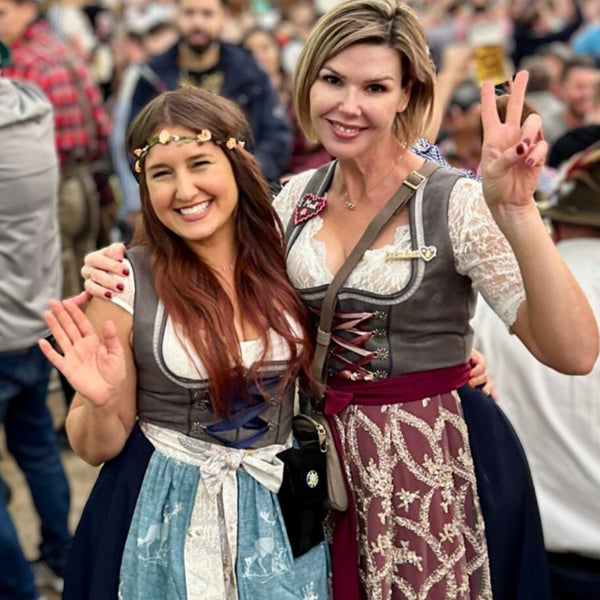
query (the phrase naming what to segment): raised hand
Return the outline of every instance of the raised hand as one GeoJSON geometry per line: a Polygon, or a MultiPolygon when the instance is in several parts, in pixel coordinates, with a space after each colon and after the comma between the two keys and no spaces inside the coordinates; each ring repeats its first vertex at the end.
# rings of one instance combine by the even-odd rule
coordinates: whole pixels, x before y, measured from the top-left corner
{"type": "Polygon", "coordinates": [[[505,123],[501,122],[496,106],[494,87],[490,81],[483,84],[481,95],[481,111],[483,130],[483,140],[481,166],[483,189],[486,200],[495,216],[500,212],[506,215],[526,208],[530,209],[534,201],[533,197],[548,149],[543,137],[541,116],[532,113],[521,125],[523,106],[528,78],[527,72],[518,72],[514,81],[507,107],[505,123]]]}
{"type": "Polygon", "coordinates": [[[73,300],[50,301],[50,310],[43,316],[63,354],[57,352],[46,339],[40,340],[39,345],[42,351],[51,363],[65,375],[73,387],[94,406],[101,407],[117,396],[120,387],[126,379],[127,373],[125,356],[114,325],[112,321],[107,321],[103,326],[102,335],[104,342],[100,339],[89,320],[73,300]]]}

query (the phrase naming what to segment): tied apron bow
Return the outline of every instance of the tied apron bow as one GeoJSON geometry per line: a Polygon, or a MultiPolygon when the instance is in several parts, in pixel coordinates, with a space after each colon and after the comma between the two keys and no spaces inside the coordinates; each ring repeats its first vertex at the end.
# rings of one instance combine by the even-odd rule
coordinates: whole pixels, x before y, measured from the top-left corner
{"type": "Polygon", "coordinates": [[[227,478],[235,478],[235,474],[238,469],[243,469],[258,482],[274,493],[278,493],[283,477],[283,463],[276,455],[291,445],[275,444],[254,450],[246,450],[226,447],[187,437],[176,432],[158,427],[144,422],[142,429],[150,441],[165,455],[199,467],[202,482],[210,498],[217,495],[222,489],[227,478]]]}
{"type": "Polygon", "coordinates": [[[218,451],[208,452],[200,467],[201,479],[210,497],[216,496],[221,489],[227,477],[231,476],[235,477],[235,472],[239,469],[243,469],[258,482],[274,493],[278,493],[283,477],[283,462],[275,455],[285,449],[284,445],[279,444],[252,451],[218,447],[218,451]]]}
{"type": "Polygon", "coordinates": [[[283,477],[283,463],[276,455],[291,445],[291,436],[288,445],[274,444],[255,450],[247,450],[222,446],[187,437],[175,431],[144,423],[140,427],[158,452],[167,457],[187,464],[198,469],[200,477],[189,520],[184,526],[186,530],[185,541],[186,585],[191,597],[201,597],[205,600],[237,600],[239,591],[236,571],[238,548],[238,506],[239,496],[248,484],[239,479],[241,470],[264,487],[263,494],[278,493],[283,477]],[[214,552],[206,552],[207,547],[221,549],[221,560],[214,561],[214,552]]]}

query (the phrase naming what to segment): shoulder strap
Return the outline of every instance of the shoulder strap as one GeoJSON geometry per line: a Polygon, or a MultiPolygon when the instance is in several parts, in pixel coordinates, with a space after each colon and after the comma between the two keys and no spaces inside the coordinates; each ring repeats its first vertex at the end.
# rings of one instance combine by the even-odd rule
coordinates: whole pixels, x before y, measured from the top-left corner
{"type": "Polygon", "coordinates": [[[398,190],[374,218],[333,279],[328,288],[322,303],[319,326],[317,332],[316,347],[312,367],[312,376],[323,385],[326,381],[325,369],[327,353],[331,338],[331,327],[338,291],[366,250],[377,238],[389,222],[408,202],[414,194],[441,165],[431,161],[426,161],[418,171],[410,172],[398,190]]]}

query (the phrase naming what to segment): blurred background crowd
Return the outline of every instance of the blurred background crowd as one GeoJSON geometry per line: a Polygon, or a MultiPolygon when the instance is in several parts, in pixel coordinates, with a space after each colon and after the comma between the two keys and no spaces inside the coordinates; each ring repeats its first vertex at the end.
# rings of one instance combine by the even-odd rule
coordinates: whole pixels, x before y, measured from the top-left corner
{"type": "MultiPolygon", "coordinates": [[[[195,85],[231,98],[244,108],[255,138],[248,141],[274,191],[292,175],[332,159],[318,143],[309,142],[297,127],[290,91],[296,60],[316,20],[336,0],[0,0],[1,81],[29,82],[41,90],[51,106],[54,119],[53,147],[56,152],[56,172],[44,175],[39,190],[57,187],[57,196],[38,208],[26,208],[19,190],[8,186],[26,166],[23,177],[31,177],[31,157],[40,153],[45,140],[39,131],[28,132],[0,113],[0,146],[4,146],[0,170],[0,262],[4,274],[19,251],[6,231],[21,227],[5,215],[7,210],[49,211],[57,223],[35,231],[40,256],[29,260],[41,264],[42,257],[62,267],[62,290],[48,283],[47,295],[73,296],[83,289],[80,270],[85,253],[116,240],[130,241],[139,211],[139,197],[131,158],[125,151],[127,125],[144,104],[161,92],[182,85],[195,85]],[[60,248],[55,255],[47,249],[60,237],[60,248]],[[23,134],[23,145],[6,145],[23,134]]],[[[500,49],[504,76],[497,81],[499,94],[510,90],[510,79],[517,70],[529,71],[528,110],[539,113],[550,149],[538,191],[538,202],[552,205],[573,192],[575,173],[585,172],[584,218],[570,223],[589,228],[583,237],[600,238],[600,211],[600,169],[597,143],[600,139],[600,0],[408,0],[426,29],[431,56],[438,70],[439,123],[422,143],[437,144],[444,159],[454,167],[477,174],[481,156],[479,80],[482,76],[475,61],[477,32],[486,31],[500,49]],[[573,167],[579,153],[585,151],[587,159],[573,167]]],[[[582,569],[600,581],[600,472],[596,463],[600,429],[600,375],[597,369],[579,383],[567,377],[545,388],[539,382],[552,382],[547,373],[536,373],[526,384],[527,373],[512,387],[506,383],[527,360],[502,363],[502,351],[511,355],[517,350],[497,348],[490,342],[502,334],[485,330],[485,320],[480,319],[479,345],[488,355],[489,371],[497,380],[497,396],[521,436],[533,470],[549,550],[565,561],[564,568],[582,569]],[[549,449],[538,442],[543,435],[559,441],[551,447],[559,474],[542,466],[549,449]],[[543,417],[522,412],[540,390],[546,404],[543,417]],[[566,398],[549,399],[554,389],[578,404],[577,409],[566,406],[566,398]],[[533,417],[537,428],[528,427],[533,417]]],[[[22,315],[36,310],[29,303],[28,286],[49,280],[49,268],[39,274],[15,266],[15,279],[0,284],[0,334],[0,421],[5,423],[8,448],[24,471],[29,469],[20,430],[8,431],[20,417],[10,412],[7,372],[14,372],[12,353],[30,349],[46,326],[20,322],[22,315]]],[[[33,567],[37,585],[49,582],[59,591],[61,562],[58,550],[54,565],[49,555],[33,567]]],[[[69,503],[59,465],[53,466],[62,495],[56,500],[48,490],[40,492],[47,502],[58,502],[63,509],[40,518],[63,520],[69,503]]],[[[583,277],[594,278],[590,300],[598,314],[600,307],[600,283],[597,262],[583,277]]],[[[69,533],[57,526],[58,547],[67,547],[69,533]]],[[[45,370],[37,393],[42,402],[47,390],[48,374],[45,370]]],[[[9,107],[10,97],[0,89],[0,108],[9,107]]],[[[580,248],[580,256],[597,256],[597,248],[580,248]]],[[[20,243],[31,244],[32,234],[22,230],[20,243]]],[[[72,390],[63,382],[64,402],[69,403],[72,390]]],[[[7,501],[10,492],[0,479],[0,492],[7,501]]],[[[68,440],[58,431],[63,450],[68,450],[68,440]]],[[[22,393],[30,396],[26,375],[22,393]]],[[[4,594],[0,578],[0,598],[14,598],[4,594]]],[[[46,443],[58,449],[52,436],[46,443]]]]}
{"type": "MultiPolygon", "coordinates": [[[[271,144],[275,160],[264,171],[271,180],[318,165],[328,159],[323,150],[307,142],[294,127],[294,115],[290,100],[291,81],[297,56],[314,22],[332,0],[230,0],[198,2],[209,10],[225,10],[223,23],[179,13],[175,1],[109,0],[99,3],[76,0],[53,0],[47,3],[16,2],[17,6],[34,3],[53,34],[67,46],[74,60],[84,63],[102,96],[102,104],[111,119],[97,120],[96,134],[100,148],[106,142],[105,160],[96,176],[103,212],[115,219],[119,230],[126,239],[139,203],[123,148],[125,129],[140,101],[134,97],[141,77],[156,93],[175,84],[191,83],[239,97],[240,93],[228,82],[218,82],[219,75],[200,68],[193,74],[178,64],[178,73],[163,76],[164,61],[157,61],[183,37],[198,35],[201,43],[208,46],[214,38],[246,48],[266,73],[277,95],[278,109],[291,137],[282,136],[271,144]]],[[[438,141],[447,160],[452,164],[476,171],[479,160],[479,98],[472,60],[459,49],[470,41],[470,33],[484,22],[494,22],[501,31],[502,41],[511,69],[526,69],[530,72],[529,101],[543,117],[545,136],[552,146],[569,129],[598,124],[600,97],[595,85],[600,59],[600,3],[594,0],[481,0],[467,1],[439,0],[408,0],[426,27],[432,57],[439,69],[447,69],[452,88],[438,141]]],[[[556,168],[575,148],[574,136],[590,142],[597,138],[597,129],[591,128],[561,141],[551,153],[548,167],[556,168]]],[[[5,44],[13,47],[14,63],[21,61],[20,47],[29,30],[4,33],[5,44]]],[[[5,71],[5,76],[34,79],[16,64],[5,71]]],[[[102,244],[117,231],[105,227],[100,232],[102,244]]],[[[14,4],[15,0],[2,0],[0,6],[14,4]]],[[[245,96],[252,95],[252,89],[241,92],[245,96]]]]}
{"type": "MultiPolygon", "coordinates": [[[[179,8],[174,0],[105,0],[99,3],[76,0],[31,1],[0,0],[0,6],[31,4],[46,22],[52,34],[65,44],[72,59],[85,65],[100,94],[107,118],[95,113],[94,144],[102,151],[94,157],[96,181],[105,220],[99,232],[99,244],[122,235],[127,240],[139,204],[136,188],[124,150],[125,129],[142,102],[165,89],[184,84],[198,85],[233,97],[251,110],[258,154],[270,156],[261,161],[265,175],[272,181],[317,165],[330,159],[321,148],[306,141],[296,128],[291,98],[291,83],[295,64],[304,42],[317,18],[335,0],[225,0],[185,1],[179,8]],[[259,94],[253,77],[247,90],[243,83],[226,81],[230,66],[217,63],[186,68],[184,56],[171,52],[181,39],[194,43],[194,35],[207,49],[215,39],[247,49],[267,75],[276,96],[275,117],[282,121],[275,127],[253,118],[256,110],[251,96],[259,94]],[[267,136],[268,151],[261,151],[261,137],[267,136]],[[207,14],[223,11],[223,20],[207,14]],[[194,14],[195,6],[206,15],[194,14]],[[265,126],[279,131],[263,132],[265,126]]],[[[408,0],[426,27],[431,55],[449,92],[444,105],[444,119],[436,140],[450,165],[477,171],[480,145],[479,94],[472,52],[466,52],[474,31],[485,23],[495,23],[508,61],[507,75],[520,68],[530,71],[528,101],[543,117],[545,137],[552,146],[548,164],[552,170],[584,144],[597,139],[600,116],[600,93],[596,84],[600,62],[600,3],[594,0],[408,0]],[[569,129],[588,127],[556,143],[569,129]]],[[[6,16],[0,18],[0,34],[13,53],[13,66],[5,67],[5,76],[33,80],[35,75],[20,67],[23,42],[35,42],[37,33],[26,29],[1,33],[6,16]]]]}

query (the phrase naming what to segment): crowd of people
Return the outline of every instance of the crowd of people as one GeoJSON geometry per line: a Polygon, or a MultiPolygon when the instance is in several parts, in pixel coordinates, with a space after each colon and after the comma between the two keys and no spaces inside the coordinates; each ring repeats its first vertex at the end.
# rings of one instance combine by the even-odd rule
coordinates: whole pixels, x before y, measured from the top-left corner
{"type": "Polygon", "coordinates": [[[7,508],[10,491],[0,477],[0,598],[38,600],[46,585],[68,600],[119,598],[358,600],[427,598],[600,600],[600,473],[594,463],[600,447],[600,367],[598,357],[600,302],[600,5],[594,0],[407,0],[104,0],[0,0],[0,188],[3,201],[0,210],[0,414],[8,448],[27,480],[40,520],[40,557],[28,562],[7,508]],[[277,493],[288,473],[278,455],[296,447],[292,416],[310,408],[297,398],[300,389],[327,417],[344,471],[350,507],[342,512],[317,510],[324,534],[301,556],[294,554],[277,493]],[[69,487],[60,456],[60,444],[102,469],[75,532],[68,531],[69,487]],[[367,230],[404,190],[410,191],[340,285],[330,335],[318,328],[329,286],[367,230]],[[51,368],[59,372],[68,416],[56,433],[46,401],[51,368]],[[482,82],[482,55],[474,40],[497,33],[500,75],[482,82]],[[320,405],[312,361],[324,350],[326,385],[320,405]]]}

